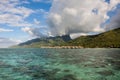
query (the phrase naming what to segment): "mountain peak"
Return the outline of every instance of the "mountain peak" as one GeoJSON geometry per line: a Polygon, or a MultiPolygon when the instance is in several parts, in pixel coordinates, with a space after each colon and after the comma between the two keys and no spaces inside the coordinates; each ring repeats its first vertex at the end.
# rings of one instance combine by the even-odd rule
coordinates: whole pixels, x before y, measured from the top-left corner
{"type": "Polygon", "coordinates": [[[58,44],[62,42],[66,42],[71,40],[70,36],[68,35],[65,35],[61,36],[52,37],[42,38],[37,38],[30,40],[26,42],[20,43],[19,46],[30,45],[36,43],[40,43],[41,45],[41,42],[43,46],[45,43],[45,45],[50,44],[52,45],[53,43],[57,44],[56,43],[58,44]]]}

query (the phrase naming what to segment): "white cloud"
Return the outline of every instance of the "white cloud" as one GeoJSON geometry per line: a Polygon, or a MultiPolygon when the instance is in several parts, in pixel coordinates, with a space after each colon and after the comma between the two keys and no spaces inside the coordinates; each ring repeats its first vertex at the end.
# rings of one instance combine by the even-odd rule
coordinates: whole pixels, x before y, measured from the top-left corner
{"type": "Polygon", "coordinates": [[[48,3],[52,3],[53,0],[33,0],[33,2],[39,2],[48,3]]]}
{"type": "Polygon", "coordinates": [[[89,34],[85,33],[74,33],[69,36],[73,39],[74,39],[81,36],[87,36],[89,34]]]}
{"type": "Polygon", "coordinates": [[[31,3],[27,0],[22,0],[21,3],[24,4],[29,4],[31,3]]]}
{"type": "Polygon", "coordinates": [[[19,44],[21,41],[22,40],[17,40],[6,38],[0,38],[0,48],[5,48],[9,47],[13,45],[19,44]]]}
{"type": "Polygon", "coordinates": [[[49,35],[48,29],[44,26],[45,27],[35,27],[37,28],[26,27],[22,28],[22,31],[26,32],[32,36],[35,37],[41,37],[39,38],[44,37],[48,37],[49,35]]]}
{"type": "Polygon", "coordinates": [[[25,26],[29,26],[33,25],[29,23],[25,21],[24,21],[23,17],[16,15],[7,13],[5,14],[0,14],[0,24],[8,24],[8,26],[16,26],[14,27],[20,26],[18,27],[23,26],[24,27],[25,26]]]}
{"type": "Polygon", "coordinates": [[[0,28],[0,32],[11,32],[15,30],[9,29],[0,28]]]}
{"type": "Polygon", "coordinates": [[[109,4],[103,0],[83,0],[85,1],[81,0],[53,0],[53,2],[48,18],[48,24],[50,27],[52,36],[53,35],[62,35],[76,33],[83,33],[85,34],[91,32],[101,32],[105,30],[103,29],[105,28],[101,27],[101,24],[105,22],[105,21],[109,19],[109,16],[107,14],[108,12],[113,10],[114,9],[115,9],[117,4],[120,3],[120,0],[111,0],[110,4],[109,4]]]}
{"type": "Polygon", "coordinates": [[[36,19],[34,19],[34,23],[37,25],[40,25],[40,21],[36,19]]]}
{"type": "MultiPolygon", "coordinates": [[[[22,6],[17,6],[19,5],[23,2],[20,2],[20,0],[3,0],[1,1],[0,2],[0,24],[5,24],[9,26],[16,26],[14,27],[19,26],[21,26],[32,25],[26,21],[24,20],[31,15],[31,14],[35,12],[33,10],[22,6]]],[[[22,0],[24,1],[26,0],[22,0]]]]}
{"type": "Polygon", "coordinates": [[[43,0],[33,0],[33,2],[41,2],[43,0]]]}
{"type": "Polygon", "coordinates": [[[49,12],[43,9],[37,9],[35,12],[35,13],[41,15],[39,14],[43,15],[44,19],[45,18],[48,16],[49,12]]]}
{"type": "Polygon", "coordinates": [[[33,35],[32,28],[28,27],[24,27],[23,29],[22,27],[22,31],[27,32],[31,35],[33,35]]]}
{"type": "Polygon", "coordinates": [[[73,8],[65,8],[63,12],[68,15],[75,16],[77,16],[77,10],[73,8]]]}
{"type": "Polygon", "coordinates": [[[62,19],[62,17],[58,14],[53,14],[49,15],[53,17],[51,17],[53,22],[57,22],[54,24],[59,25],[61,23],[62,19]]]}

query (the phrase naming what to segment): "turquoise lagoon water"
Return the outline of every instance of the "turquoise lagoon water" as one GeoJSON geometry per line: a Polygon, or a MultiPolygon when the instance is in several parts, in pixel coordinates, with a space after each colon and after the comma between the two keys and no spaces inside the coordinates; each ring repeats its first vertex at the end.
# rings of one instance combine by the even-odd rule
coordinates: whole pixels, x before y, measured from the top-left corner
{"type": "Polygon", "coordinates": [[[37,49],[31,48],[33,49],[0,49],[0,80],[120,80],[120,49],[99,49],[101,48],[93,49],[37,49]]]}

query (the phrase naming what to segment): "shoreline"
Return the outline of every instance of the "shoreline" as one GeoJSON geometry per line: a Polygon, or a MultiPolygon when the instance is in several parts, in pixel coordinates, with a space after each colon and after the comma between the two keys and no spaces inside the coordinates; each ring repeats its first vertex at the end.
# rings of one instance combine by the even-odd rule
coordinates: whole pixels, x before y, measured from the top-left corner
{"type": "Polygon", "coordinates": [[[79,46],[43,46],[39,48],[44,48],[57,49],[80,49],[85,47],[79,46]]]}
{"type": "MultiPolygon", "coordinates": [[[[28,46],[30,47],[26,46],[15,46],[13,47],[8,47],[11,48],[35,48],[48,49],[77,49],[90,48],[109,48],[107,49],[114,48],[120,48],[118,47],[89,47],[77,46],[42,46],[36,47],[28,46]]],[[[3,47],[3,49],[4,49],[4,48],[3,47]]]]}

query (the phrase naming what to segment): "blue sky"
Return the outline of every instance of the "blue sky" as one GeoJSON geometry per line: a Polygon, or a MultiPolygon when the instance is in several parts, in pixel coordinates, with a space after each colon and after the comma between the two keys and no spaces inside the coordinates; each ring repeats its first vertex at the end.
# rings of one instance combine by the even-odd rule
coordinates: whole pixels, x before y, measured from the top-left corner
{"type": "Polygon", "coordinates": [[[35,21],[39,23],[41,24],[39,25],[45,25],[45,17],[51,6],[51,2],[53,1],[49,0],[44,0],[46,1],[42,0],[12,0],[14,1],[10,0],[3,0],[1,1],[0,2],[0,6],[2,6],[0,12],[1,10],[0,14],[0,18],[2,19],[0,23],[0,38],[4,38],[16,40],[21,41],[25,41],[32,38],[29,34],[21,30],[21,28],[28,26],[31,27],[39,27],[34,24],[36,24],[35,21]],[[14,19],[14,23],[13,20],[10,20],[13,18],[14,19]],[[22,12],[23,10],[23,13],[20,13],[22,12]],[[18,20],[15,19],[18,18],[18,20]],[[17,23],[19,24],[14,24],[17,23]],[[21,12],[19,12],[20,10],[21,12]],[[24,16],[25,15],[27,16],[24,16]]]}
{"type": "MultiPolygon", "coordinates": [[[[23,21],[27,22],[29,25],[29,23],[34,24],[34,21],[35,19],[41,23],[39,24],[45,24],[45,12],[46,14],[49,10],[51,6],[51,2],[46,2],[39,0],[29,0],[29,2],[27,1],[20,4],[21,3],[18,3],[18,7],[23,7],[28,9],[29,11],[29,9],[35,11],[32,13],[30,13],[28,17],[25,17],[23,21]]],[[[15,30],[13,31],[6,31],[0,32],[0,37],[4,37],[11,38],[12,37],[13,38],[17,38],[17,40],[20,36],[27,35],[25,32],[21,31],[21,27],[24,27],[22,26],[18,26],[20,25],[16,26],[16,25],[10,26],[10,25],[5,23],[1,23],[0,26],[0,28],[2,28],[10,30],[15,30]]],[[[12,16],[16,15],[14,14],[12,15],[11,16],[12,16]]],[[[32,26],[30,27],[34,27],[36,26],[32,26]]],[[[13,17],[9,17],[11,18],[13,17]]],[[[16,13],[17,15],[17,12],[16,13]]],[[[19,16],[19,13],[18,14],[19,16]]]]}
{"type": "MultiPolygon", "coordinates": [[[[61,10],[63,6],[59,5],[68,2],[64,0],[61,0],[63,1],[57,0],[58,2],[57,4],[55,1],[49,0],[1,0],[0,3],[0,47],[5,47],[10,46],[14,44],[26,41],[30,39],[37,38],[35,37],[42,36],[43,38],[43,35],[48,36],[47,30],[49,29],[48,26],[53,25],[53,28],[54,26],[55,30],[51,30],[51,31],[60,30],[56,35],[60,35],[69,34],[75,31],[78,27],[74,28],[76,29],[70,28],[73,30],[68,31],[68,33],[63,31],[67,31],[64,29],[67,29],[67,24],[64,24],[62,21],[59,25],[57,24],[56,26],[57,21],[59,22],[58,18],[62,18],[63,20],[63,16],[67,16],[66,15],[66,13],[60,13],[59,10],[55,10],[58,9],[60,9],[61,10]],[[53,23],[49,24],[47,22],[48,18],[48,14],[50,17],[49,21],[53,23]],[[61,30],[58,28],[59,27],[61,27],[61,30]],[[50,12],[50,10],[52,11],[54,12],[50,12]],[[9,44],[7,42],[8,40],[9,44]],[[62,33],[64,34],[59,34],[62,33]],[[58,27],[56,27],[57,25],[58,27]],[[60,6],[57,6],[58,5],[60,6]],[[55,15],[52,15],[53,14],[55,15]]],[[[63,7],[66,7],[65,10],[72,13],[73,11],[73,14],[67,14],[68,15],[72,15],[71,17],[75,16],[76,12],[74,8],[79,9],[73,6],[76,6],[74,5],[66,5],[63,7]],[[69,9],[68,6],[74,7],[69,9]]],[[[107,14],[110,18],[114,16],[120,7],[119,4],[116,9],[108,11],[107,14]]],[[[85,31],[84,29],[80,27],[80,30],[78,28],[78,32],[81,31],[81,32],[83,35],[85,31]]],[[[104,24],[111,22],[109,18],[108,20],[106,20],[104,24]]],[[[98,13],[96,8],[93,10],[91,10],[95,13],[98,13]]],[[[105,0],[106,3],[110,4],[110,0],[105,0]]],[[[52,36],[53,35],[57,32],[50,32],[52,36]]],[[[82,0],[76,0],[72,3],[79,1],[78,2],[82,0]]],[[[112,3],[113,0],[111,0],[112,3]]],[[[71,24],[71,25],[75,26],[72,24],[71,24]]],[[[98,14],[93,14],[96,15],[98,14]]],[[[90,0],[92,1],[94,0],[90,0]]],[[[90,31],[89,29],[88,31],[90,31]]]]}

